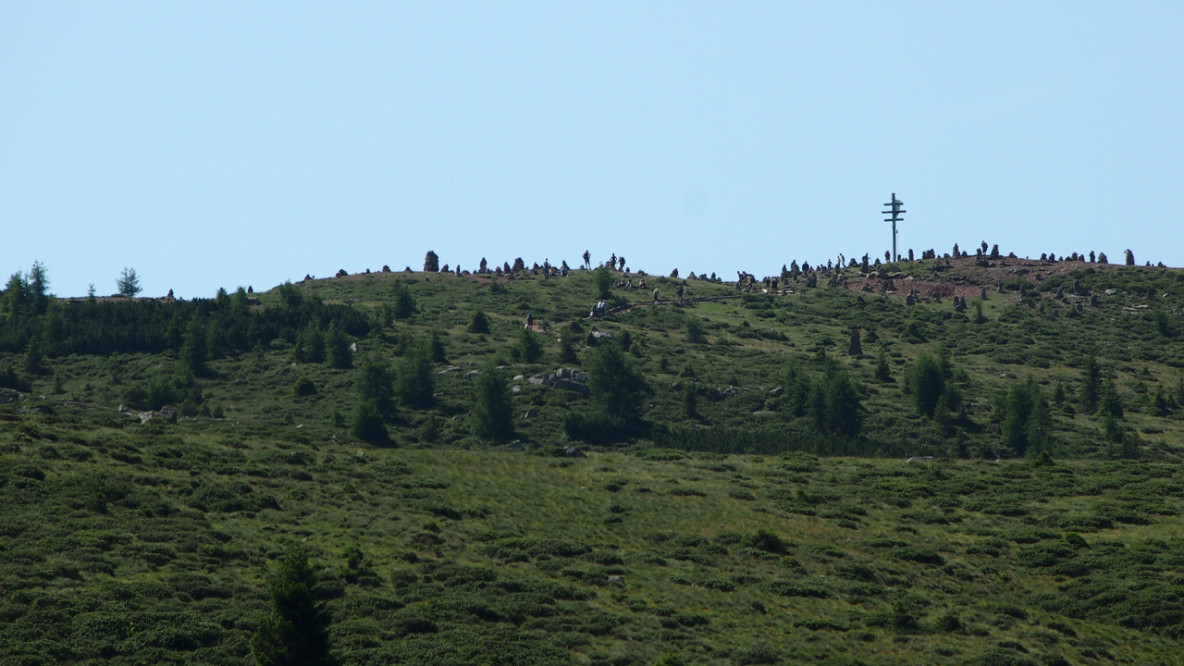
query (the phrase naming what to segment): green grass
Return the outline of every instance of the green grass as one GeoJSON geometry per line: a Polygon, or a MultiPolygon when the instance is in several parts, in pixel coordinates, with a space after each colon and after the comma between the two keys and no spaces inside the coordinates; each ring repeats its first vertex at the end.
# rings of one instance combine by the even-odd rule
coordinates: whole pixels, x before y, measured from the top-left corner
{"type": "Polygon", "coordinates": [[[334,647],[346,663],[425,659],[448,663],[653,663],[667,651],[695,663],[741,663],[762,651],[794,659],[854,658],[876,663],[968,661],[997,646],[1035,661],[1055,657],[1076,662],[1166,658],[1178,644],[1184,601],[1175,572],[1184,556],[1181,517],[1184,475],[1175,464],[1140,462],[941,462],[917,466],[894,460],[818,459],[808,456],[639,455],[607,451],[576,459],[493,450],[378,449],[286,442],[244,434],[236,425],[122,426],[23,415],[3,455],[5,624],[4,659],[20,664],[87,660],[239,662],[265,598],[261,583],[270,563],[292,544],[311,551],[333,619],[334,647]],[[360,570],[345,570],[346,549],[363,552],[360,570]]]}
{"type": "MultiPolygon", "coordinates": [[[[178,372],[175,353],[55,357],[20,400],[0,406],[0,663],[243,663],[256,621],[268,603],[264,583],[272,564],[293,545],[309,550],[333,624],[334,651],[344,663],[653,664],[669,653],[688,663],[1168,663],[1176,659],[1184,618],[1180,407],[1158,417],[1142,408],[1158,387],[1178,402],[1184,361],[1179,344],[1184,283],[1178,270],[1082,266],[1029,283],[1029,297],[991,291],[981,324],[944,302],[907,306],[902,295],[787,283],[792,295],[737,294],[734,285],[688,282],[696,304],[651,306],[651,291],[615,291],[633,309],[584,321],[597,293],[588,274],[553,280],[392,273],[313,281],[300,286],[306,295],[360,309],[377,323],[353,359],[398,364],[406,350],[437,332],[444,346],[431,409],[398,408],[386,447],[361,444],[348,433],[358,371],[293,361],[292,340],[277,339],[255,352],[213,360],[199,382],[203,400],[175,424],[127,418],[116,410],[130,390],[178,372]],[[531,383],[529,377],[583,362],[560,362],[558,341],[575,321],[574,347],[583,360],[592,330],[630,335],[629,357],[651,386],[641,411],[650,429],[602,448],[567,440],[564,420],[592,409],[588,397],[531,383]],[[791,359],[820,375],[825,358],[834,360],[859,383],[865,425],[858,441],[831,443],[860,457],[816,457],[809,419],[790,419],[776,393],[791,359]],[[1052,407],[1053,463],[1014,457],[1002,445],[995,400],[1031,375],[1049,400],[1058,380],[1070,390],[1065,405],[1052,407]],[[467,420],[473,385],[464,376],[494,357],[511,386],[518,451],[476,439],[467,420]],[[1075,392],[1089,354],[1095,354],[1125,404],[1121,428],[1138,439],[1137,460],[1114,460],[1097,416],[1081,413],[1075,392]],[[945,425],[915,414],[905,378],[920,352],[948,352],[965,415],[945,425]],[[544,359],[528,364],[512,360],[527,313],[540,325],[544,359]],[[760,445],[764,455],[695,453],[671,433],[699,433],[712,446],[760,445]],[[408,285],[418,306],[411,318],[383,321],[397,282],[408,285]],[[1098,296],[1098,306],[1054,294],[1074,283],[1098,296]],[[478,308],[491,319],[492,332],[475,336],[465,330],[478,308]],[[697,390],[697,419],[684,414],[684,384],[697,390]],[[863,335],[863,356],[845,354],[852,326],[863,335]],[[892,381],[875,378],[876,355],[884,350],[892,381]],[[702,324],[703,341],[686,339],[690,316],[702,324]],[[931,464],[906,465],[910,455],[936,455],[931,464]],[[561,456],[569,444],[585,449],[585,459],[561,456]],[[351,568],[346,553],[356,547],[364,557],[351,568]],[[296,396],[302,378],[316,393],[296,396]]],[[[677,282],[650,276],[646,279],[670,296],[677,282]]],[[[957,267],[946,274],[970,282],[974,267],[957,267]]],[[[277,293],[258,294],[264,309],[279,305],[277,293]]],[[[901,268],[921,279],[929,274],[920,262],[901,268]]],[[[21,367],[21,355],[7,354],[0,364],[21,367]]]]}

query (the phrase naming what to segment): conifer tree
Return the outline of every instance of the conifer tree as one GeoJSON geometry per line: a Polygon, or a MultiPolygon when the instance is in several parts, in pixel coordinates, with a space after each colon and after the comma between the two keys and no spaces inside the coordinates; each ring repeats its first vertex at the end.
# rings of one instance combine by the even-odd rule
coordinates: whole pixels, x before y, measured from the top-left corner
{"type": "Polygon", "coordinates": [[[415,313],[416,307],[416,303],[410,289],[406,284],[399,282],[394,288],[392,312],[395,319],[406,319],[410,317],[415,313]]]}
{"type": "Polygon", "coordinates": [[[261,620],[250,641],[252,655],[260,666],[327,666],[333,664],[330,652],[329,615],[316,600],[313,592],[316,580],[306,553],[299,548],[287,552],[277,565],[267,585],[270,601],[268,610],[261,620]]]}
{"type": "Polygon", "coordinates": [[[470,415],[471,423],[474,432],[478,437],[490,441],[499,442],[509,440],[514,433],[512,406],[504,377],[497,368],[496,362],[491,359],[484,365],[474,381],[474,401],[470,415]]]}
{"type": "Polygon", "coordinates": [[[331,322],[325,338],[325,354],[327,363],[331,367],[339,369],[347,369],[352,367],[352,354],[349,347],[349,342],[346,336],[338,326],[336,322],[331,322]]]}
{"type": "Polygon", "coordinates": [[[394,416],[395,412],[393,378],[388,365],[372,360],[366,362],[358,371],[357,389],[360,403],[371,402],[381,417],[390,418],[394,416]]]}
{"type": "Polygon", "coordinates": [[[120,295],[129,298],[133,298],[141,292],[140,280],[134,268],[125,267],[117,280],[117,290],[120,295]]]}
{"type": "Polygon", "coordinates": [[[187,369],[197,376],[206,372],[206,362],[208,357],[207,332],[196,315],[189,322],[184,334],[180,352],[180,358],[187,369]]]}
{"type": "Polygon", "coordinates": [[[399,365],[395,379],[395,392],[401,404],[417,409],[430,409],[434,403],[435,375],[432,368],[430,354],[425,345],[414,345],[404,356],[399,365]]]}
{"type": "Polygon", "coordinates": [[[1083,412],[1090,414],[1094,413],[1098,408],[1101,385],[1101,370],[1095,357],[1090,354],[1083,367],[1083,375],[1080,390],[1080,401],[1083,412]]]}
{"type": "Polygon", "coordinates": [[[479,309],[474,311],[473,315],[467,330],[471,333],[480,334],[488,334],[490,331],[490,323],[488,318],[482,310],[479,309]]]}
{"type": "Polygon", "coordinates": [[[626,425],[635,424],[640,417],[641,398],[649,389],[641,375],[616,345],[605,344],[596,348],[586,364],[589,378],[588,383],[591,398],[601,410],[602,414],[611,419],[618,419],[626,425]]]}

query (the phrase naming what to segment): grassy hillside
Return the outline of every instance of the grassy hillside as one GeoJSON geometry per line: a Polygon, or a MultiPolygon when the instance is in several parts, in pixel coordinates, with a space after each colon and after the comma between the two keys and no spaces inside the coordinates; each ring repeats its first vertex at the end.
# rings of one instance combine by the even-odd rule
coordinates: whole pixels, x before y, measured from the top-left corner
{"type": "Polygon", "coordinates": [[[647,289],[612,288],[606,317],[586,318],[600,295],[592,272],[563,277],[377,273],[314,281],[199,303],[51,302],[40,310],[4,293],[0,334],[0,392],[0,533],[0,661],[7,663],[242,663],[268,602],[266,580],[282,554],[301,547],[313,562],[336,655],[342,663],[953,663],[1169,663],[1176,659],[1184,614],[1181,460],[1184,272],[1173,269],[968,258],[904,263],[868,274],[779,276],[778,288],[645,276],[647,289]],[[587,425],[615,421],[592,386],[606,344],[646,383],[635,395],[637,422],[607,433],[587,425]],[[367,368],[389,366],[396,397],[378,444],[359,441],[352,426],[367,368]],[[505,380],[514,431],[507,437],[483,438],[472,416],[481,371],[505,380]],[[427,398],[407,384],[422,353],[431,369],[427,398]],[[163,399],[180,408],[177,422],[150,415],[163,399]],[[927,376],[942,385],[941,397],[926,411],[927,376]],[[357,351],[316,353],[335,338],[357,351]],[[471,332],[477,312],[489,321],[489,333],[471,332]],[[1095,365],[1096,406],[1085,394],[1095,365]],[[854,328],[863,352],[848,353],[854,328]]]}

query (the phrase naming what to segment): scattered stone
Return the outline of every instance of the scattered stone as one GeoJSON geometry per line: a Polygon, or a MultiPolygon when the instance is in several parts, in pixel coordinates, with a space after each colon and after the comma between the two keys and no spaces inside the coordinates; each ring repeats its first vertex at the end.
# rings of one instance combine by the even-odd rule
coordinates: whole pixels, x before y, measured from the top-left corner
{"type": "Polygon", "coordinates": [[[591,334],[591,338],[594,344],[598,344],[603,341],[617,341],[617,336],[612,331],[593,331],[591,334]]]}
{"type": "Polygon", "coordinates": [[[738,394],[734,387],[730,386],[724,389],[715,391],[708,395],[709,400],[718,402],[727,399],[736,397],[738,394]]]}
{"type": "Polygon", "coordinates": [[[577,393],[583,396],[589,396],[589,389],[586,384],[580,383],[570,379],[561,379],[554,382],[553,387],[557,389],[565,390],[577,393]]]}
{"type": "Polygon", "coordinates": [[[462,379],[471,380],[475,378],[480,374],[480,370],[472,370],[467,372],[462,375],[462,379]]]}
{"type": "Polygon", "coordinates": [[[929,463],[934,461],[934,456],[915,456],[910,458],[905,461],[909,464],[929,463]]]}
{"type": "Polygon", "coordinates": [[[586,454],[582,450],[577,447],[572,446],[564,447],[564,456],[572,458],[585,458],[586,454]]]}
{"type": "Polygon", "coordinates": [[[784,392],[785,388],[780,386],[774,388],[770,390],[769,394],[773,397],[780,397],[784,392]]]}

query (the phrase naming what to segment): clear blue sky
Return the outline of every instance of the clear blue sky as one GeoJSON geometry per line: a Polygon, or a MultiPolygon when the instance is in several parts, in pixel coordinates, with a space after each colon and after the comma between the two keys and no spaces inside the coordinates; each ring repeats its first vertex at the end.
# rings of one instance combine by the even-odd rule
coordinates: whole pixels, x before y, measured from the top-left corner
{"type": "Polygon", "coordinates": [[[421,266],[429,248],[449,265],[475,269],[479,260],[576,263],[587,248],[599,262],[616,252],[635,270],[771,274],[793,259],[815,263],[838,254],[883,256],[892,239],[880,212],[893,191],[906,203],[900,247],[944,251],[985,241],[1022,256],[1104,250],[1114,262],[1130,247],[1138,260],[1184,267],[1184,1],[870,2],[584,2],[538,2],[2,2],[0,11],[0,269],[7,275],[43,261],[58,296],[112,293],[121,268],[135,267],[148,296],[209,297],[221,286],[263,289],[311,275],[421,266]]]}

